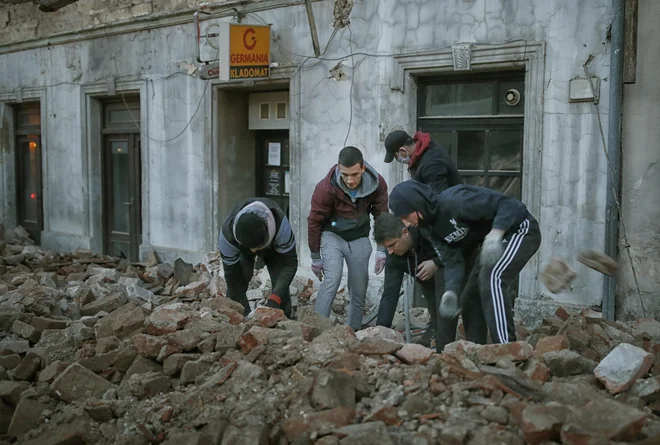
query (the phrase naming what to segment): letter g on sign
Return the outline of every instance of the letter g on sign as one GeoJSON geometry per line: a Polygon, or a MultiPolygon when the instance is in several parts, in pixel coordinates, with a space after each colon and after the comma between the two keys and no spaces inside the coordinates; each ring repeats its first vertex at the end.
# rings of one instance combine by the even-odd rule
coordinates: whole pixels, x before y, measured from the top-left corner
{"type": "Polygon", "coordinates": [[[255,31],[253,28],[249,28],[245,30],[243,37],[243,43],[246,49],[251,50],[256,46],[257,41],[255,35],[255,31]]]}

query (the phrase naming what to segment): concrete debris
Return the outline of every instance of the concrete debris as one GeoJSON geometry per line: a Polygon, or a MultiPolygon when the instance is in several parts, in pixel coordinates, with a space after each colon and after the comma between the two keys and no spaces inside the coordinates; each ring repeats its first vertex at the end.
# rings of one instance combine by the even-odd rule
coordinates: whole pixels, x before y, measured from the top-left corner
{"type": "MultiPolygon", "coordinates": [[[[155,259],[137,265],[82,250],[69,255],[51,254],[33,246],[6,245],[0,254],[6,267],[0,285],[0,444],[219,444],[223,443],[410,444],[551,444],[658,443],[660,435],[660,323],[652,319],[612,323],[592,308],[579,312],[560,309],[531,333],[519,328],[519,341],[504,345],[478,345],[461,339],[446,346],[442,354],[418,344],[405,344],[400,330],[372,326],[356,333],[343,323],[347,308],[345,290],[341,290],[330,320],[313,312],[314,283],[297,276],[290,289],[296,298],[293,320],[287,319],[279,309],[258,308],[246,319],[241,305],[225,297],[226,288],[216,256],[197,266],[178,261],[173,265],[157,264],[155,259]]],[[[262,269],[250,284],[253,308],[269,293],[270,279],[262,269]]],[[[421,321],[424,310],[415,311],[421,321]]]]}

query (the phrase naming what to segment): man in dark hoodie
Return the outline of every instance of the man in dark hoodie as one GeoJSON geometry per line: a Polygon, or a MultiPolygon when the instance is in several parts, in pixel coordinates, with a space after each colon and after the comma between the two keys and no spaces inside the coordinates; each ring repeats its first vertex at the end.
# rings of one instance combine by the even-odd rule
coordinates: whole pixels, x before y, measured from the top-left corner
{"type": "MultiPolygon", "coordinates": [[[[387,250],[384,285],[378,313],[377,325],[391,327],[398,302],[403,278],[406,273],[414,277],[421,286],[423,295],[427,302],[430,319],[430,329],[427,333],[435,334],[437,351],[442,351],[445,345],[455,340],[457,324],[457,318],[438,319],[438,297],[444,293],[444,280],[438,280],[437,268],[442,266],[442,261],[435,252],[430,242],[422,237],[418,227],[405,227],[402,221],[391,213],[383,213],[376,219],[374,227],[374,239],[377,244],[385,246],[387,250]]],[[[425,346],[430,347],[433,336],[425,334],[418,342],[425,346]]]]}
{"type": "Polygon", "coordinates": [[[255,260],[257,256],[262,258],[269,272],[273,289],[265,306],[282,309],[287,317],[291,318],[291,303],[289,287],[297,271],[298,263],[295,238],[287,217],[275,202],[264,198],[250,198],[237,204],[223,223],[219,237],[219,246],[227,287],[227,297],[244,305],[244,316],[251,312],[246,293],[254,272],[255,260]]]}
{"type": "MultiPolygon", "coordinates": [[[[368,280],[368,265],[372,247],[369,239],[370,225],[370,213],[375,218],[382,213],[387,211],[387,186],[382,176],[372,167],[364,161],[361,151],[357,147],[348,146],[340,151],[337,165],[333,166],[325,178],[316,185],[311,201],[311,209],[308,218],[308,239],[312,260],[312,270],[322,283],[318,292],[315,307],[316,312],[326,317],[330,317],[332,305],[341,281],[344,260],[348,268],[348,287],[350,294],[350,304],[347,324],[355,330],[361,329],[364,313],[368,280]]],[[[385,268],[385,249],[380,246],[376,256],[375,273],[379,274],[385,268]]]]}
{"type": "Polygon", "coordinates": [[[412,137],[406,132],[402,130],[396,130],[388,134],[384,143],[386,151],[384,162],[389,163],[396,159],[400,163],[407,165],[412,178],[431,187],[436,193],[440,193],[449,187],[464,183],[454,162],[444,148],[430,138],[429,133],[418,132],[412,137]]]}
{"type": "MultiPolygon", "coordinates": [[[[412,178],[431,187],[435,193],[441,193],[449,187],[464,183],[453,160],[444,148],[433,140],[428,133],[418,132],[412,137],[406,132],[402,130],[395,130],[388,134],[384,142],[386,151],[385,162],[390,163],[394,160],[407,166],[412,178]]],[[[444,292],[444,270],[440,264],[435,276],[436,288],[439,293],[437,301],[444,292]]],[[[429,326],[423,337],[425,341],[433,337],[432,326],[429,326]]]]}
{"type": "Polygon", "coordinates": [[[467,340],[477,343],[486,344],[488,330],[494,343],[508,343],[516,339],[511,302],[506,290],[540,246],[541,236],[538,223],[521,201],[487,188],[459,184],[437,195],[427,186],[415,181],[406,181],[395,186],[390,196],[390,207],[395,215],[401,218],[405,225],[419,227],[423,236],[431,242],[445,266],[445,289],[439,309],[441,315],[457,317],[462,312],[467,340]],[[465,272],[464,251],[474,248],[481,245],[478,263],[473,268],[460,298],[460,308],[458,298],[465,272]]]}

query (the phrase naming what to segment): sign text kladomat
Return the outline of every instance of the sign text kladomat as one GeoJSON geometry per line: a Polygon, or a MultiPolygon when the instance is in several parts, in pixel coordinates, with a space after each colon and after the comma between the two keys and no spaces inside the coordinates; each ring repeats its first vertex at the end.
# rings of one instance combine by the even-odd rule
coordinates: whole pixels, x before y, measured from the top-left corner
{"type": "Polygon", "coordinates": [[[268,78],[270,74],[270,26],[221,23],[219,35],[219,62],[220,66],[219,79],[225,81],[231,80],[268,78]]]}

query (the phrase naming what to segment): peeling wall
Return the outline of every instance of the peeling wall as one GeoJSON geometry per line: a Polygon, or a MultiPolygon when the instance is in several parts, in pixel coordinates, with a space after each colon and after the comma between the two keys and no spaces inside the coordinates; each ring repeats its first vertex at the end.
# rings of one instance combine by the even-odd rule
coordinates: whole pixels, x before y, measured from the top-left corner
{"type": "MultiPolygon", "coordinates": [[[[191,0],[80,0],[55,12],[45,12],[39,11],[38,6],[32,2],[14,5],[0,6],[0,29],[5,28],[0,35],[0,45],[40,38],[48,38],[55,34],[75,32],[81,30],[140,19],[185,12],[199,8],[202,2],[191,0]]],[[[203,2],[210,6],[221,6],[235,4],[237,0],[216,0],[203,2]]]]}
{"type": "MultiPolygon", "coordinates": [[[[546,42],[543,99],[538,116],[526,116],[542,126],[541,162],[534,169],[542,187],[539,218],[544,238],[539,255],[541,267],[552,256],[564,257],[580,273],[571,291],[553,296],[541,285],[535,286],[537,270],[527,270],[525,277],[537,290],[521,297],[519,313],[534,318],[553,310],[557,302],[580,305],[600,304],[603,278],[575,262],[576,251],[583,248],[603,250],[604,234],[606,167],[600,144],[600,136],[593,104],[568,104],[568,80],[583,75],[581,66],[592,53],[591,71],[601,78],[601,115],[607,126],[610,48],[605,39],[610,19],[610,0],[445,0],[385,0],[354,2],[350,27],[339,30],[332,40],[333,1],[313,2],[320,43],[328,60],[308,60],[296,76],[300,107],[293,118],[299,155],[296,179],[299,199],[291,202],[303,269],[309,266],[306,230],[306,218],[313,188],[333,164],[344,142],[362,148],[368,161],[383,174],[391,187],[402,174],[398,166],[383,164],[382,134],[399,125],[415,131],[405,107],[416,90],[394,91],[390,88],[395,71],[391,55],[446,48],[457,42],[490,43],[512,41],[546,42]],[[328,72],[344,57],[345,80],[334,81],[328,72]],[[351,51],[361,53],[345,58],[351,51]]],[[[187,76],[180,67],[195,60],[192,23],[188,23],[0,55],[0,92],[28,86],[46,86],[49,130],[48,165],[49,194],[59,193],[50,200],[48,230],[84,247],[90,230],[83,217],[88,166],[82,155],[87,148],[81,139],[83,84],[102,84],[108,76],[141,82],[147,121],[143,127],[145,199],[143,215],[144,245],[166,255],[185,253],[193,256],[214,248],[217,210],[213,197],[214,158],[213,133],[216,129],[212,89],[198,79],[187,76]],[[161,143],[177,134],[192,119],[190,126],[174,141],[161,143]]],[[[273,23],[273,60],[282,65],[300,65],[313,52],[305,8],[300,4],[246,15],[245,23],[273,23]]],[[[93,25],[91,1],[80,0],[75,6],[83,22],[93,25]]],[[[192,2],[171,1],[173,7],[193,7],[192,2]]],[[[64,26],[55,15],[49,15],[50,26],[64,26]]],[[[53,240],[52,247],[70,245],[53,240]]]]}
{"type": "Polygon", "coordinates": [[[657,74],[660,69],[660,55],[657,44],[660,34],[657,25],[660,15],[660,3],[653,0],[639,0],[639,9],[637,65],[636,83],[624,86],[624,108],[622,158],[622,206],[623,222],[628,235],[631,256],[639,284],[639,293],[621,230],[618,262],[620,267],[617,295],[617,317],[625,318],[660,315],[660,263],[658,253],[660,249],[660,207],[658,197],[660,186],[660,86],[657,80],[657,74]]]}

